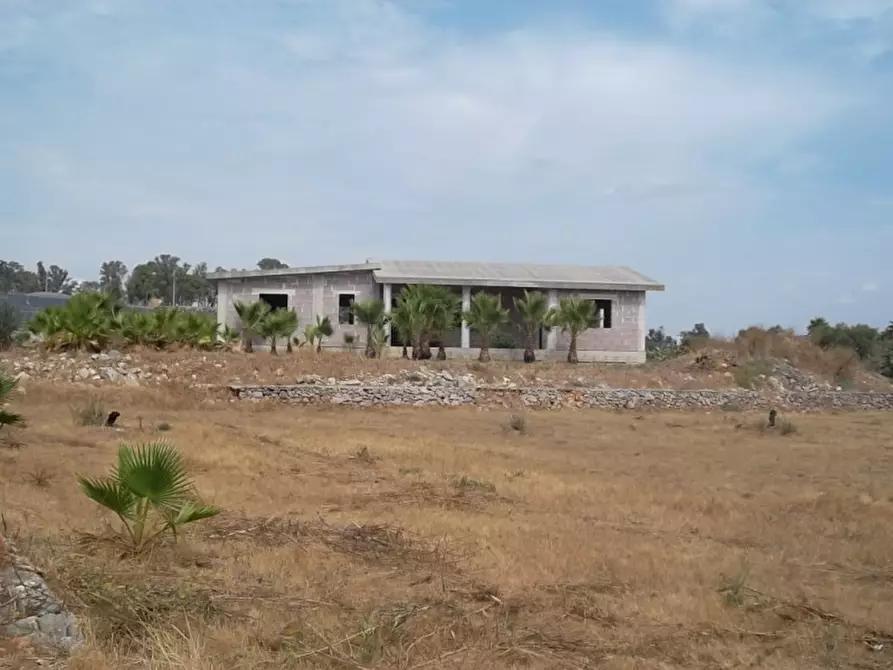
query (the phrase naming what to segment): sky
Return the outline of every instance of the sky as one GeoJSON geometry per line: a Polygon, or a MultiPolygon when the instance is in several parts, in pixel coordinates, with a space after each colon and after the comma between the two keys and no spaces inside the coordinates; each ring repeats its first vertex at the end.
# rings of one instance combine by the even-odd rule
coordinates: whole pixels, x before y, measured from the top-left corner
{"type": "Polygon", "coordinates": [[[803,328],[811,317],[884,325],[893,314],[893,0],[217,0],[0,0],[0,259],[61,264],[79,279],[96,279],[101,261],[119,259],[132,266],[164,252],[213,266],[249,267],[266,255],[297,265],[364,262],[367,258],[531,262],[629,266],[667,285],[664,293],[649,294],[648,325],[676,332],[699,321],[722,335],[755,323],[803,328]]]}

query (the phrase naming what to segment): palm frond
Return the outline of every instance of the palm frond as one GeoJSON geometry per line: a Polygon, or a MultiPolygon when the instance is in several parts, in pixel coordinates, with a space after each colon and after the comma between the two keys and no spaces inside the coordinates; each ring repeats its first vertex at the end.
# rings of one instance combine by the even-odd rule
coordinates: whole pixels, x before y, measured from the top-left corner
{"type": "Polygon", "coordinates": [[[168,523],[173,526],[178,526],[219,515],[223,511],[219,507],[208,505],[204,505],[196,501],[187,501],[170,515],[167,515],[168,523]]]}
{"type": "Polygon", "coordinates": [[[5,402],[18,385],[18,380],[11,376],[0,372],[0,403],[5,402]]]}
{"type": "Polygon", "coordinates": [[[25,421],[23,415],[5,410],[0,410],[0,427],[7,426],[19,426],[21,427],[25,425],[25,421]]]}
{"type": "Polygon", "coordinates": [[[118,464],[115,471],[115,476],[119,482],[137,496],[146,498],[154,505],[165,508],[174,508],[191,494],[192,484],[181,458],[172,445],[161,442],[138,445],[134,448],[123,444],[118,451],[118,464]]]}
{"type": "Polygon", "coordinates": [[[115,513],[124,519],[134,520],[137,500],[132,492],[114,478],[94,479],[78,476],[78,482],[81,490],[91,499],[115,513]]]}

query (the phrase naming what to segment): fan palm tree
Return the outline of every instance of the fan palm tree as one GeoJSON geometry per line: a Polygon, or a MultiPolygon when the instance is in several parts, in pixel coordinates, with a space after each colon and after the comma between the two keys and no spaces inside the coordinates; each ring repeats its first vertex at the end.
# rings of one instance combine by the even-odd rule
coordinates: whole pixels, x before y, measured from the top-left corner
{"type": "Polygon", "coordinates": [[[293,353],[293,336],[299,325],[299,318],[297,313],[293,309],[289,309],[280,317],[282,320],[280,333],[286,340],[286,349],[287,353],[293,353]]]}
{"type": "Polygon", "coordinates": [[[253,353],[253,338],[259,334],[259,329],[269,309],[268,303],[259,300],[251,303],[237,302],[233,303],[240,321],[243,344],[243,348],[246,353],[253,353]]]}
{"type": "Polygon", "coordinates": [[[221,508],[201,504],[194,495],[194,487],[180,455],[171,445],[161,442],[132,446],[124,445],[119,448],[117,463],[109,477],[92,479],[78,475],[78,482],[82,491],[91,499],[115,513],[121,521],[133,548],[139,550],[168,530],[176,537],[178,526],[221,514],[221,508]],[[154,512],[154,521],[149,515],[154,512]]]}
{"type": "Polygon", "coordinates": [[[368,358],[375,358],[380,354],[380,350],[376,346],[376,332],[383,329],[388,320],[388,316],[385,311],[385,305],[383,301],[379,300],[355,301],[351,304],[351,308],[359,321],[366,326],[366,335],[365,356],[368,358]]]}
{"type": "Polygon", "coordinates": [[[0,372],[0,429],[6,426],[20,426],[24,425],[24,419],[22,415],[5,409],[11,395],[16,388],[18,383],[16,379],[6,373],[0,372]]]}
{"type": "Polygon", "coordinates": [[[549,308],[546,296],[540,291],[529,292],[525,290],[522,298],[514,298],[514,304],[521,316],[524,329],[525,340],[524,363],[530,363],[535,362],[535,340],[540,328],[544,325],[549,308]]]}
{"type": "Polygon", "coordinates": [[[430,358],[430,350],[427,346],[428,335],[431,319],[431,298],[428,285],[409,285],[403,289],[398,299],[398,309],[405,310],[403,317],[408,328],[409,342],[412,347],[412,360],[426,360],[430,358]]]}
{"type": "Polygon", "coordinates": [[[429,325],[431,336],[436,339],[438,346],[437,360],[447,360],[444,344],[444,338],[447,332],[456,327],[461,311],[461,298],[446,287],[442,286],[432,286],[428,297],[429,301],[428,308],[430,319],[429,325]]]}
{"type": "Polygon", "coordinates": [[[408,345],[411,344],[415,318],[417,318],[414,313],[412,305],[404,300],[401,295],[398,299],[397,304],[392,311],[391,316],[391,327],[396,330],[402,344],[402,358],[408,359],[408,345]]]}
{"type": "Polygon", "coordinates": [[[446,287],[420,284],[407,286],[401,293],[398,302],[402,320],[409,333],[409,339],[413,349],[412,359],[427,360],[431,358],[430,345],[431,336],[436,334],[438,326],[447,326],[442,329],[447,330],[451,309],[458,310],[458,304],[446,287]]]}
{"type": "Polygon", "coordinates": [[[288,341],[288,351],[291,351],[291,337],[297,326],[297,316],[294,311],[281,308],[267,313],[258,328],[258,333],[263,337],[270,340],[270,353],[274,355],[277,354],[277,341],[281,338],[286,338],[288,341]]]}
{"type": "Polygon", "coordinates": [[[558,307],[550,310],[547,320],[548,325],[561,328],[562,332],[569,332],[570,340],[567,359],[568,363],[578,363],[577,342],[579,334],[591,327],[595,326],[596,312],[594,302],[574,297],[562,298],[558,307]]]}
{"type": "Polygon", "coordinates": [[[479,359],[482,363],[490,361],[489,347],[492,336],[498,330],[499,326],[508,320],[508,310],[503,308],[501,304],[501,297],[485,293],[477,293],[472,298],[469,310],[463,314],[463,318],[471,329],[476,331],[481,336],[481,345],[479,359]]]}

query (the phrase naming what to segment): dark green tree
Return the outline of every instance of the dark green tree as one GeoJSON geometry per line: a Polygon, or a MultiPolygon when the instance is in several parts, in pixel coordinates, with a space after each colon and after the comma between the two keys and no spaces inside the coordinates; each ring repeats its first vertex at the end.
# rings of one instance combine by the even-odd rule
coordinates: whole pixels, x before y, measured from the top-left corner
{"type": "Polygon", "coordinates": [[[265,257],[257,262],[257,267],[261,270],[282,269],[290,267],[285,263],[277,259],[273,258],[265,257]]]}
{"type": "Polygon", "coordinates": [[[100,290],[107,292],[119,298],[124,296],[124,292],[125,278],[129,269],[122,261],[116,260],[111,261],[103,262],[100,269],[99,282],[99,286],[100,290]]]}

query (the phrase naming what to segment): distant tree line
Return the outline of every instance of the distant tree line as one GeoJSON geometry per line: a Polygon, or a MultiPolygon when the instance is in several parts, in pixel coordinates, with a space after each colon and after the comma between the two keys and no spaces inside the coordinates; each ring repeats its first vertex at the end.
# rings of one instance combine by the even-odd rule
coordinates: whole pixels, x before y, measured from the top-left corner
{"type": "Polygon", "coordinates": [[[35,270],[28,269],[23,265],[15,261],[0,260],[0,293],[17,292],[29,293],[44,292],[71,294],[76,290],[78,283],[70,279],[68,270],[56,265],[52,265],[47,269],[42,261],[38,262],[35,270]]]}
{"type": "MultiPolygon", "coordinates": [[[[19,262],[0,260],[0,293],[24,293],[47,292],[71,295],[84,292],[102,292],[135,305],[145,305],[157,300],[162,304],[206,309],[216,306],[216,290],[207,279],[208,264],[202,261],[194,265],[183,262],[180,257],[169,254],[161,254],[146,262],[135,266],[130,270],[121,260],[112,260],[101,263],[97,280],[76,281],[71,278],[68,270],[58,265],[51,265],[47,269],[41,260],[33,271],[19,262]]],[[[288,268],[287,264],[275,258],[266,257],[257,262],[257,267],[262,270],[288,268]]],[[[226,270],[218,266],[215,271],[226,270]]]]}
{"type": "MultiPolygon", "coordinates": [[[[842,322],[832,325],[824,317],[818,317],[811,320],[807,328],[806,338],[822,349],[844,348],[852,350],[865,365],[893,379],[893,321],[884,329],[878,329],[866,324],[847,324],[842,322]]],[[[703,323],[698,323],[690,330],[682,331],[677,339],[665,332],[664,328],[650,329],[646,337],[646,350],[648,358],[652,360],[664,360],[696,348],[709,340],[710,334],[703,323]]],[[[785,334],[795,337],[794,331],[777,325],[765,330],[771,334],[785,334]]]]}

